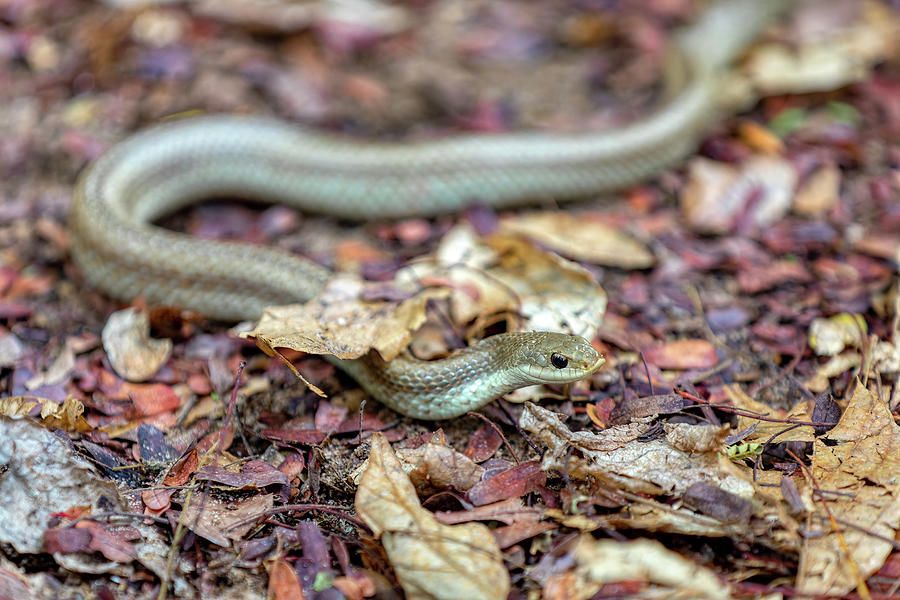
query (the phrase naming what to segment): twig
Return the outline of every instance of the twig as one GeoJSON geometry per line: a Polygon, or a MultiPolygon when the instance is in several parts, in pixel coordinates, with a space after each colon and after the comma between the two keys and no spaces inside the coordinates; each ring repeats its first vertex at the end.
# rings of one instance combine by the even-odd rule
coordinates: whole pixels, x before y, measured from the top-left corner
{"type": "Polygon", "coordinates": [[[805,421],[794,419],[790,419],[767,417],[747,410],[720,404],[712,403],[688,392],[681,390],[676,392],[683,397],[691,400],[699,404],[709,406],[727,412],[761,421],[799,425],[807,425],[816,427],[821,426],[832,426],[837,424],[834,422],[827,422],[805,421]]]}
{"type": "Polygon", "coordinates": [[[465,414],[482,419],[493,428],[496,433],[500,436],[507,449],[513,457],[517,465],[520,465],[520,460],[506,437],[497,424],[484,415],[473,411],[470,411],[465,414]]]}

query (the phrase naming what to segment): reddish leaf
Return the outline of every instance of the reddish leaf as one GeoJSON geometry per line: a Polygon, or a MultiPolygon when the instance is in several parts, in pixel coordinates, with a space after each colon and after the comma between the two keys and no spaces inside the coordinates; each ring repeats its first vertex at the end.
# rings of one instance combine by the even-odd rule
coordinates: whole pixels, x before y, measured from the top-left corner
{"type": "Polygon", "coordinates": [[[89,552],[89,545],[91,541],[91,532],[85,529],[78,529],[70,527],[65,528],[46,530],[43,535],[45,550],[49,553],[54,553],[69,554],[77,552],[89,552]]]}
{"type": "Polygon", "coordinates": [[[489,458],[499,449],[503,442],[502,438],[495,428],[488,424],[483,424],[470,438],[468,444],[463,454],[475,462],[481,462],[489,458]]]}
{"type": "Polygon", "coordinates": [[[502,500],[517,497],[536,490],[546,482],[546,475],[541,469],[538,461],[530,461],[504,471],[485,481],[480,482],[471,488],[468,493],[469,500],[476,506],[488,504],[502,500]]]}
{"type": "Polygon", "coordinates": [[[218,466],[210,466],[204,467],[196,472],[196,479],[211,481],[234,489],[261,488],[270,485],[286,486],[289,482],[285,475],[267,463],[257,460],[251,460],[244,464],[239,472],[234,472],[218,466]]]}
{"type": "Polygon", "coordinates": [[[325,438],[327,434],[324,432],[316,430],[300,430],[278,429],[265,429],[260,434],[260,436],[270,441],[300,444],[305,445],[315,445],[321,443],[325,438]]]}
{"type": "Polygon", "coordinates": [[[711,343],[704,340],[679,340],[644,350],[644,356],[647,362],[663,369],[703,369],[710,368],[718,363],[718,356],[715,348],[711,343]]]}
{"type": "Polygon", "coordinates": [[[305,600],[305,596],[303,592],[298,578],[292,566],[283,559],[280,559],[270,564],[269,571],[268,597],[274,600],[305,600]]]}

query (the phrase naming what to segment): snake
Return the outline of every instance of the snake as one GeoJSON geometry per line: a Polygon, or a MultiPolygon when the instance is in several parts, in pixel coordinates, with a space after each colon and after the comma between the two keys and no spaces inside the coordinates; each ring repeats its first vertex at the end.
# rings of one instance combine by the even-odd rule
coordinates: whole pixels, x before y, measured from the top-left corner
{"type": "MultiPolygon", "coordinates": [[[[725,0],[711,5],[672,41],[665,63],[666,101],[648,116],[617,129],[597,132],[561,133],[527,131],[496,134],[466,134],[430,140],[387,142],[353,139],[268,118],[251,116],[211,115],[167,121],[130,136],[107,151],[84,171],[76,184],[70,216],[71,254],[89,284],[124,302],[141,296],[151,305],[175,306],[225,321],[256,319],[267,306],[303,302],[315,297],[332,275],[328,269],[300,256],[274,249],[230,242],[197,239],[152,225],[161,216],[210,197],[234,197],[293,206],[308,211],[357,220],[384,219],[452,213],[476,202],[499,210],[546,198],[562,200],[606,193],[642,182],[687,156],[696,148],[711,123],[726,110],[721,83],[734,60],[766,27],[792,4],[791,0],[725,0]]],[[[427,362],[403,355],[388,362],[373,354],[335,362],[381,403],[415,419],[448,419],[474,410],[510,391],[534,383],[571,383],[592,374],[603,364],[603,357],[582,337],[552,332],[519,332],[492,336],[443,359],[427,362]]]]}

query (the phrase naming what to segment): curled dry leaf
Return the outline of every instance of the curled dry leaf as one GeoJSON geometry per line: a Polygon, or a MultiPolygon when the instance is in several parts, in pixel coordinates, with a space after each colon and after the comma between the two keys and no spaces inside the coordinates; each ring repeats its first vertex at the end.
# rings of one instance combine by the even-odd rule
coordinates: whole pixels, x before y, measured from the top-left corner
{"type": "MultiPolygon", "coordinates": [[[[754,87],[767,95],[789,93],[804,93],[831,90],[859,81],[865,77],[873,64],[896,55],[898,37],[900,33],[900,18],[888,6],[875,2],[864,2],[861,20],[849,26],[841,22],[839,30],[826,38],[812,43],[801,43],[799,49],[778,44],[758,45],[745,62],[744,73],[754,87]]],[[[810,3],[807,10],[830,10],[827,3],[810,3]]]]}
{"type": "Polygon", "coordinates": [[[415,463],[414,467],[409,473],[410,478],[419,492],[424,494],[448,488],[464,491],[468,490],[480,482],[485,469],[462,454],[447,446],[435,443],[427,443],[419,448],[404,451],[404,455],[401,460],[407,463],[415,463]]]}
{"type": "Polygon", "coordinates": [[[815,440],[810,474],[819,489],[838,492],[827,496],[830,511],[839,524],[839,532],[833,529],[819,499],[815,500],[816,523],[821,534],[806,536],[803,543],[797,583],[798,590],[809,595],[844,595],[857,585],[856,570],[862,581],[880,568],[892,550],[892,541],[900,528],[900,430],[884,400],[857,382],[856,390],[838,424],[824,436],[827,440],[815,440]]]}
{"type": "Polygon", "coordinates": [[[501,222],[501,230],[510,233],[522,235],[571,259],[583,262],[626,269],[643,269],[651,267],[654,263],[654,256],[645,245],[616,228],[601,222],[590,219],[590,215],[578,216],[563,211],[552,211],[525,214],[505,219],[501,222]]]}
{"type": "Polygon", "coordinates": [[[571,554],[575,564],[570,571],[550,577],[544,586],[544,597],[550,599],[569,599],[586,600],[594,596],[604,584],[627,581],[640,582],[651,589],[639,597],[670,598],[689,598],[695,600],[728,600],[731,596],[728,586],[721,582],[715,573],[669,550],[658,542],[644,539],[622,542],[610,540],[597,540],[585,533],[578,541],[571,554]]]}
{"type": "Polygon", "coordinates": [[[867,325],[862,315],[858,314],[842,313],[828,318],[817,318],[812,321],[809,328],[809,346],[820,356],[834,356],[838,354],[847,346],[858,348],[864,343],[868,330],[867,325]]]}
{"type": "Polygon", "coordinates": [[[18,396],[20,397],[0,398],[0,415],[8,417],[23,417],[29,415],[36,406],[41,405],[40,418],[43,426],[52,429],[61,429],[67,431],[87,432],[93,429],[83,417],[84,405],[74,397],[68,397],[61,405],[48,399],[28,396],[18,396]]]}
{"type": "Polygon", "coordinates": [[[75,367],[75,353],[71,344],[66,343],[51,365],[42,373],[37,374],[26,382],[26,389],[31,390],[35,390],[42,386],[58,384],[66,382],[75,367]]]}
{"type": "Polygon", "coordinates": [[[748,220],[748,224],[758,228],[769,225],[786,215],[790,208],[797,177],[794,167],[785,159],[768,156],[753,156],[738,167],[701,158],[693,159],[689,165],[688,182],[683,189],[680,200],[683,217],[694,230],[707,233],[727,233],[735,229],[741,220],[748,220]]]}
{"type": "Polygon", "coordinates": [[[697,535],[742,537],[765,536],[766,543],[787,549],[796,547],[789,519],[780,525],[790,531],[775,530],[765,521],[779,512],[769,501],[757,495],[748,475],[720,454],[729,430],[725,427],[679,425],[667,427],[666,438],[643,442],[636,438],[648,427],[647,422],[609,428],[598,434],[570,431],[562,422],[561,416],[533,404],[526,404],[519,425],[548,447],[542,462],[543,470],[565,472],[573,479],[610,490],[653,495],[670,494],[683,495],[700,481],[706,485],[705,498],[712,495],[708,490],[713,487],[728,495],[734,510],[716,513],[716,518],[648,501],[644,504],[631,504],[626,512],[604,518],[606,525],[633,528],[642,528],[697,535]],[[747,527],[744,502],[751,504],[753,516],[758,516],[761,527],[747,527]]]}
{"type": "Polygon", "coordinates": [[[500,551],[489,529],[481,524],[471,523],[450,526],[441,524],[431,513],[421,507],[413,486],[383,435],[377,432],[373,437],[368,465],[362,476],[355,502],[358,515],[381,540],[400,583],[410,600],[457,600],[461,598],[476,600],[501,600],[507,597],[510,584],[500,551]]]}
{"type": "Polygon", "coordinates": [[[108,319],[103,329],[101,337],[103,346],[112,367],[118,375],[129,381],[140,382],[150,379],[169,358],[172,348],[172,341],[168,339],[155,339],[150,337],[150,325],[148,312],[132,307],[113,313],[108,319]]]}
{"type": "Polygon", "coordinates": [[[270,494],[258,494],[242,499],[233,498],[227,501],[202,493],[196,493],[191,496],[190,503],[184,507],[181,518],[185,526],[196,534],[222,547],[229,547],[232,540],[239,540],[257,525],[253,517],[262,517],[273,505],[274,496],[270,494]]]}
{"type": "Polygon", "coordinates": [[[374,348],[386,361],[396,357],[409,343],[415,330],[425,322],[425,306],[429,300],[447,297],[448,291],[440,289],[426,289],[401,302],[377,301],[366,301],[359,298],[364,289],[360,286],[338,298],[326,293],[303,305],[291,305],[267,308],[260,321],[252,331],[241,334],[243,338],[254,339],[262,348],[288,348],[313,354],[332,355],[342,359],[359,358],[374,348]]]}
{"type": "MultiPolygon", "coordinates": [[[[719,454],[709,451],[690,455],[665,438],[642,442],[635,437],[614,447],[604,446],[601,440],[617,431],[634,432],[634,424],[609,428],[600,434],[582,432],[574,433],[562,424],[561,416],[534,404],[527,404],[520,420],[522,428],[532,433],[549,448],[541,465],[546,470],[567,468],[569,475],[578,479],[592,477],[614,489],[622,489],[635,493],[661,494],[674,491],[681,493],[697,481],[708,481],[742,497],[752,497],[752,488],[741,479],[719,469],[719,454]],[[568,453],[573,448],[579,450],[580,455],[568,453]]],[[[678,444],[684,447],[690,434],[680,428],[675,430],[678,444]]],[[[697,436],[706,439],[706,426],[687,426],[693,428],[697,436]]],[[[722,442],[727,434],[727,428],[710,428],[722,436],[722,442]]],[[[698,441],[698,448],[708,444],[704,441],[698,441]]]]}
{"type": "Polygon", "coordinates": [[[401,286],[432,280],[453,289],[450,299],[451,317],[457,325],[464,327],[496,315],[511,312],[520,314],[525,318],[521,329],[560,331],[593,338],[605,312],[607,298],[603,289],[589,272],[577,264],[545,250],[525,238],[506,234],[496,234],[480,239],[469,226],[459,226],[446,234],[432,261],[419,261],[399,273],[397,279],[401,286]]]}

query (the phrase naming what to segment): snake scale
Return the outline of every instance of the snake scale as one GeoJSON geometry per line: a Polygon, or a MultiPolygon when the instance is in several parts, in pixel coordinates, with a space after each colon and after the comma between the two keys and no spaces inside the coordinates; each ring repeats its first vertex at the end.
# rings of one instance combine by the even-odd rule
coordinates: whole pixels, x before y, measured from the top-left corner
{"type": "MultiPolygon", "coordinates": [[[[195,239],[150,225],[158,217],[208,197],[237,197],[285,204],[311,211],[354,219],[381,219],[452,212],[476,201],[500,209],[543,198],[566,199],[610,191],[640,182],[686,156],[695,148],[710,122],[723,112],[719,85],[731,62],[766,26],[792,4],[790,0],[725,0],[713,5],[675,39],[666,61],[669,99],[653,114],[618,130],[581,134],[526,133],[462,135],[433,141],[391,144],[348,139],[259,117],[211,116],[172,121],[133,135],[107,152],[84,172],[77,185],[70,220],[73,256],[89,283],[120,300],[142,296],[151,304],[176,306],[222,320],[257,318],[266,306],[309,300],[323,287],[331,272],[298,256],[263,247],[195,239]]],[[[513,333],[490,337],[443,360],[427,362],[402,357],[386,363],[375,355],[337,363],[383,404],[414,418],[439,419],[454,417],[481,406],[511,390],[534,383],[572,382],[594,372],[604,360],[583,338],[556,333],[513,333]]]]}

